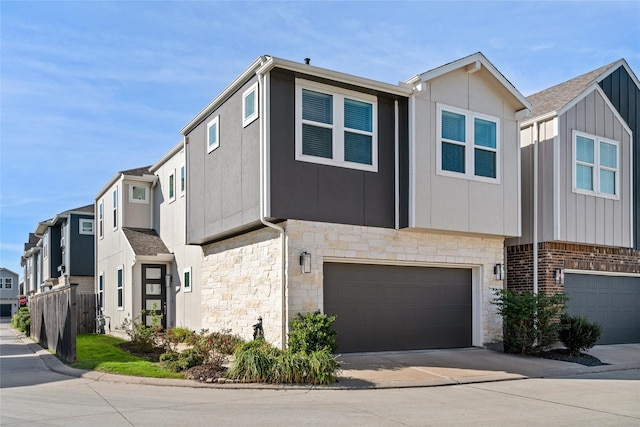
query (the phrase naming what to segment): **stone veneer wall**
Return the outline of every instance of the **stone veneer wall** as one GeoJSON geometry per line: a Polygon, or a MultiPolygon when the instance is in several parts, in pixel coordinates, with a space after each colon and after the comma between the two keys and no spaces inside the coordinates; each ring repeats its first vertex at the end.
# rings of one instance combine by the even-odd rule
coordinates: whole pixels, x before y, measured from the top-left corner
{"type": "MultiPolygon", "coordinates": [[[[551,293],[563,292],[563,285],[555,283],[554,273],[557,268],[615,273],[640,273],[640,251],[627,248],[609,247],[559,242],[544,242],[538,244],[538,288],[540,292],[551,293]]],[[[533,244],[507,247],[507,288],[518,291],[531,291],[533,287],[533,244]]]]}
{"type": "MultiPolygon", "coordinates": [[[[95,280],[94,276],[68,276],[68,283],[77,284],[76,292],[78,293],[91,294],[95,293],[95,280]]],[[[65,276],[60,276],[58,279],[58,284],[54,287],[57,288],[66,285],[67,283],[65,276]]]]}

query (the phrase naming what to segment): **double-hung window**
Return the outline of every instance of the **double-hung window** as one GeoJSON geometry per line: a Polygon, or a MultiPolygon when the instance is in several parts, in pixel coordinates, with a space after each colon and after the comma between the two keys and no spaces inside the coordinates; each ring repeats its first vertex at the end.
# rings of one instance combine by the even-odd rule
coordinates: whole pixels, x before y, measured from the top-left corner
{"type": "Polygon", "coordinates": [[[454,107],[439,104],[437,110],[437,133],[438,137],[437,156],[438,173],[442,175],[462,177],[482,181],[498,183],[500,174],[499,166],[500,152],[500,145],[499,134],[500,124],[498,118],[454,107]]]}
{"type": "Polygon", "coordinates": [[[168,177],[168,190],[169,202],[170,202],[174,201],[176,197],[176,193],[175,170],[172,170],[168,177]]]}
{"type": "Polygon", "coordinates": [[[114,230],[117,229],[118,223],[118,191],[116,187],[113,192],[113,226],[114,230]]]}
{"type": "Polygon", "coordinates": [[[79,234],[89,235],[93,235],[94,233],[94,221],[90,219],[80,218],[79,221],[79,234]]]}
{"type": "Polygon", "coordinates": [[[303,80],[296,80],[296,160],[377,172],[378,153],[377,122],[377,100],[375,96],[303,80]]]}
{"type": "Polygon", "coordinates": [[[117,307],[119,310],[124,309],[124,283],[123,270],[123,266],[122,266],[117,269],[117,307]]]}
{"type": "Polygon", "coordinates": [[[104,309],[104,274],[103,272],[99,274],[98,283],[98,299],[97,304],[98,302],[99,313],[103,313],[104,309]]]}
{"type": "Polygon", "coordinates": [[[104,205],[103,200],[100,200],[98,204],[98,212],[99,232],[99,238],[103,238],[104,228],[104,205]]]}
{"type": "Polygon", "coordinates": [[[591,194],[607,197],[618,198],[619,184],[619,142],[591,135],[573,130],[573,192],[591,194]]]}
{"type": "Polygon", "coordinates": [[[10,277],[5,277],[4,280],[4,285],[5,289],[12,289],[12,283],[13,285],[12,278],[10,277]]]}
{"type": "Polygon", "coordinates": [[[191,282],[191,267],[184,269],[183,274],[183,288],[184,292],[190,292],[192,291],[191,282]]]}

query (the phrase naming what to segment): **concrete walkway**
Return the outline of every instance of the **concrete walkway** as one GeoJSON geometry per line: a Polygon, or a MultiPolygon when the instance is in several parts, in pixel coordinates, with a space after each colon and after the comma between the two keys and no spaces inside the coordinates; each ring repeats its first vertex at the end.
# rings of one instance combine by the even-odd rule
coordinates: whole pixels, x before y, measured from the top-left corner
{"type": "MultiPolygon", "coordinates": [[[[349,354],[339,356],[342,370],[338,383],[314,388],[339,389],[367,389],[438,386],[499,381],[529,378],[540,378],[563,377],[579,374],[640,369],[640,344],[597,346],[588,352],[608,365],[589,367],[572,363],[532,357],[516,356],[477,348],[446,350],[349,354]]],[[[116,375],[70,368],[30,339],[12,328],[4,320],[0,325],[0,351],[3,382],[10,377],[11,371],[28,372],[31,365],[34,370],[41,369],[43,364],[51,371],[68,376],[98,381],[200,388],[235,388],[260,389],[309,388],[309,386],[291,386],[260,384],[208,384],[187,380],[145,378],[116,375]]]]}

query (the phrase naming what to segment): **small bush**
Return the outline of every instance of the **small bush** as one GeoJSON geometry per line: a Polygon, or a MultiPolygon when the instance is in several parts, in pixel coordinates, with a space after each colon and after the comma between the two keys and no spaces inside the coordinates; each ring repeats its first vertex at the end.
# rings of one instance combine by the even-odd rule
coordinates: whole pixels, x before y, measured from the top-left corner
{"type": "Polygon", "coordinates": [[[547,296],[543,293],[535,294],[531,292],[516,292],[506,289],[496,290],[497,298],[493,303],[498,306],[498,312],[503,318],[503,326],[504,332],[503,339],[505,352],[529,355],[530,354],[537,354],[554,344],[558,341],[558,318],[566,306],[567,297],[561,293],[547,296]]]}
{"type": "Polygon", "coordinates": [[[11,326],[16,329],[22,332],[27,336],[30,336],[30,313],[28,307],[21,307],[16,314],[12,317],[11,322],[11,326]]]}
{"type": "Polygon", "coordinates": [[[142,322],[141,317],[146,313],[142,310],[141,315],[131,320],[125,319],[119,329],[123,330],[129,337],[132,344],[136,347],[139,352],[146,353],[152,353],[158,348],[158,344],[162,342],[161,336],[162,334],[161,315],[152,315],[152,326],[147,326],[142,322]]]}
{"type": "Polygon", "coordinates": [[[318,311],[304,315],[299,313],[290,323],[290,331],[288,335],[289,341],[289,348],[293,353],[302,352],[310,353],[311,352],[326,350],[330,353],[334,353],[337,348],[336,331],[332,329],[332,324],[336,320],[336,316],[328,316],[318,311]]]}
{"type": "Polygon", "coordinates": [[[170,328],[164,331],[161,335],[161,347],[166,350],[171,351],[177,351],[178,344],[185,343],[189,342],[191,338],[195,333],[187,328],[179,327],[177,328],[170,328]]]}
{"type": "Polygon", "coordinates": [[[199,349],[193,348],[189,348],[180,353],[173,351],[167,351],[160,356],[160,364],[166,368],[174,372],[181,372],[195,366],[202,365],[205,360],[205,356],[199,349]]]}
{"type": "Polygon", "coordinates": [[[589,322],[586,318],[577,316],[571,316],[564,314],[560,318],[559,338],[568,351],[571,356],[579,356],[582,351],[592,348],[596,343],[600,337],[602,329],[599,324],[589,322]]]}
{"type": "Polygon", "coordinates": [[[227,376],[238,379],[244,382],[270,382],[273,377],[272,372],[275,365],[275,361],[281,351],[273,347],[264,340],[255,340],[239,345],[234,354],[235,360],[233,365],[227,376]]]}

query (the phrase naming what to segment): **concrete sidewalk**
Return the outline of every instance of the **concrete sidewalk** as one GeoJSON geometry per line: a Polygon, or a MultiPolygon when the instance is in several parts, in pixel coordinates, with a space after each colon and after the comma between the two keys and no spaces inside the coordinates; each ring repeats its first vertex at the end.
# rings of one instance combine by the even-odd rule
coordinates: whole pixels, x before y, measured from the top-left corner
{"type": "MultiPolygon", "coordinates": [[[[608,365],[589,367],[572,363],[533,357],[518,356],[477,348],[443,350],[349,354],[339,356],[342,369],[338,382],[329,386],[313,386],[317,389],[371,389],[411,387],[425,387],[512,380],[516,379],[562,377],[586,373],[640,369],[640,344],[596,346],[589,353],[608,365]]],[[[51,371],[68,376],[98,381],[200,388],[233,388],[262,389],[309,388],[309,386],[294,386],[259,384],[207,384],[189,380],[145,378],[108,374],[71,368],[22,334],[3,322],[0,326],[0,347],[11,346],[11,358],[22,358],[20,365],[23,371],[28,370],[29,363],[39,366],[43,363],[51,371]]],[[[1,370],[10,369],[10,365],[3,362],[1,370]]],[[[7,352],[1,351],[0,355],[4,357],[7,352]]]]}

